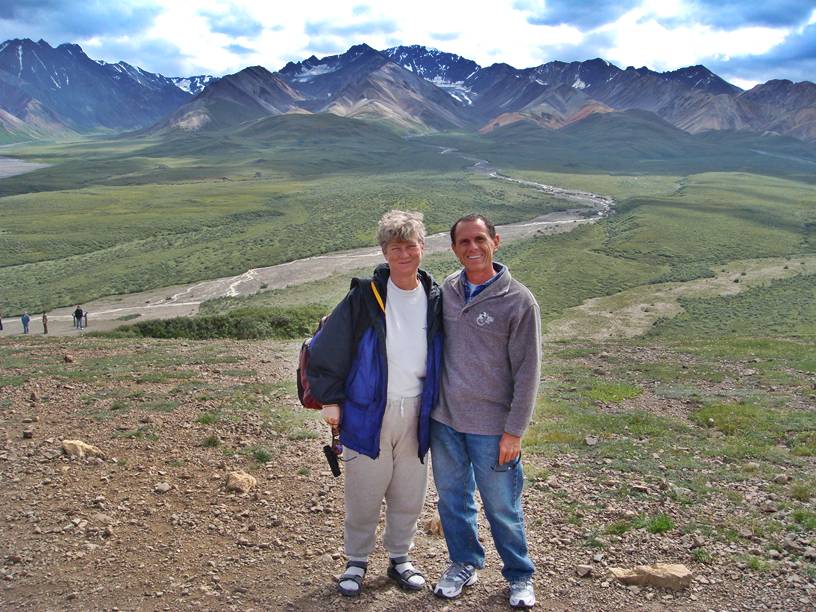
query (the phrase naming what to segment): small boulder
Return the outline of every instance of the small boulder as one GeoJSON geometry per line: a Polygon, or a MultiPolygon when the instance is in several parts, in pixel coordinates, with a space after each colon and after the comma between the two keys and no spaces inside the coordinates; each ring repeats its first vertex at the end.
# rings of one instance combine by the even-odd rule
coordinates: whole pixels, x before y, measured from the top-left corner
{"type": "Polygon", "coordinates": [[[695,549],[702,548],[706,543],[704,538],[699,534],[693,534],[689,546],[690,549],[695,549]]]}
{"type": "Polygon", "coordinates": [[[592,576],[593,567],[590,565],[581,564],[583,565],[577,565],[575,569],[577,576],[583,578],[588,578],[592,576]]]}
{"type": "Polygon", "coordinates": [[[74,355],[69,354],[65,354],[63,357],[64,362],[67,363],[74,363],[75,359],[74,355]]]}
{"type": "Polygon", "coordinates": [[[584,441],[587,446],[594,446],[598,444],[598,437],[594,436],[586,436],[584,441]]]}
{"type": "Polygon", "coordinates": [[[614,567],[609,569],[610,573],[620,582],[627,585],[650,586],[658,588],[666,588],[674,590],[679,590],[690,586],[692,575],[689,569],[681,564],[672,564],[658,563],[653,565],[643,566],[637,566],[632,569],[614,567]]]}
{"type": "Polygon", "coordinates": [[[227,475],[226,488],[229,491],[237,491],[241,493],[247,493],[257,485],[257,480],[252,475],[240,470],[238,471],[231,472],[227,475]]]}
{"type": "Polygon", "coordinates": [[[433,516],[428,521],[425,528],[426,533],[429,535],[439,536],[440,537],[444,535],[443,532],[440,518],[438,512],[435,512],[433,516]]]}
{"type": "Polygon", "coordinates": [[[30,428],[29,429],[25,429],[22,433],[22,437],[25,439],[32,439],[34,435],[34,430],[30,428]]]}
{"type": "Polygon", "coordinates": [[[82,458],[86,456],[98,457],[104,459],[105,457],[105,453],[97,447],[88,444],[80,440],[63,440],[62,444],[62,448],[65,454],[71,457],[75,457],[82,458]]]}
{"type": "Polygon", "coordinates": [[[160,482],[154,486],[154,491],[161,494],[169,492],[173,486],[166,482],[160,482]]]}
{"type": "Polygon", "coordinates": [[[100,512],[92,514],[91,519],[96,522],[103,525],[112,525],[115,521],[113,517],[107,514],[100,512]]]}

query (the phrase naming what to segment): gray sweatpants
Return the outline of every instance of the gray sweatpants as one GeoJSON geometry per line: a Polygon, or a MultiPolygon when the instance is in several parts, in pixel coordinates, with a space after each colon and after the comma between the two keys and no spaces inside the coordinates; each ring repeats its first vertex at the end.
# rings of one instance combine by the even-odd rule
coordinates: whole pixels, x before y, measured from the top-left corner
{"type": "Polygon", "coordinates": [[[366,561],[375,544],[375,535],[383,499],[386,503],[385,530],[382,543],[392,558],[408,554],[416,531],[418,517],[422,510],[427,488],[428,474],[427,463],[421,463],[418,457],[417,431],[420,397],[396,399],[388,398],[380,436],[380,454],[376,460],[348,449],[344,449],[345,469],[345,547],[348,560],[366,561]]]}

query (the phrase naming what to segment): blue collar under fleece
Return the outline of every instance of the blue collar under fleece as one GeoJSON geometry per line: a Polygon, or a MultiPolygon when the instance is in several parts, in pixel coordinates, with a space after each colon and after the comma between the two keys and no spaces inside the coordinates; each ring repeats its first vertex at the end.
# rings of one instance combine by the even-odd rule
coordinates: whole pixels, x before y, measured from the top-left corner
{"type": "Polygon", "coordinates": [[[468,281],[464,268],[461,273],[461,278],[464,290],[464,296],[466,305],[480,293],[499,278],[507,268],[504,265],[497,262],[493,262],[493,267],[495,274],[487,281],[478,285],[474,285],[468,281]]]}

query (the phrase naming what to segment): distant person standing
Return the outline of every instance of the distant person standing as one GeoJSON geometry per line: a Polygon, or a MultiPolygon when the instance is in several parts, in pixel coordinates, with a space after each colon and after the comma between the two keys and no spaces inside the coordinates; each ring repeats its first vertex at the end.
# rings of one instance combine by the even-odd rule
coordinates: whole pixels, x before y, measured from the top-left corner
{"type": "Polygon", "coordinates": [[[21,322],[23,326],[23,333],[25,334],[29,334],[29,326],[31,319],[26,310],[21,317],[21,322]]]}
{"type": "Polygon", "coordinates": [[[74,312],[75,326],[78,329],[83,329],[83,318],[84,314],[82,309],[80,305],[77,305],[74,312]]]}
{"type": "Polygon", "coordinates": [[[47,315],[44,311],[42,315],[43,334],[46,335],[48,334],[48,319],[47,315]]]}
{"type": "Polygon", "coordinates": [[[85,328],[87,328],[88,324],[88,311],[86,310],[83,315],[84,325],[85,328]]]}
{"type": "Polygon", "coordinates": [[[4,330],[3,329],[2,320],[2,315],[0,315],[0,331],[4,330]]]}

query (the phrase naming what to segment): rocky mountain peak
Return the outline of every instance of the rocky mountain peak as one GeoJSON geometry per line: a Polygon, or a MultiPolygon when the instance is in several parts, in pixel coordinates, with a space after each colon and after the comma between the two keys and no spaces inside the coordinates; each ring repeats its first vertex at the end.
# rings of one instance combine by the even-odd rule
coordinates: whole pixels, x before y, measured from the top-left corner
{"type": "Polygon", "coordinates": [[[816,84],[774,80],[744,92],[700,64],[665,72],[631,66],[623,70],[601,58],[570,62],[554,61],[521,70],[503,62],[484,67],[460,55],[417,44],[398,46],[379,51],[365,43],[357,44],[338,54],[289,62],[277,73],[256,65],[222,78],[222,85],[209,89],[218,80],[208,76],[167,78],[124,62],[112,63],[91,60],[78,44],[64,43],[53,49],[45,40],[15,39],[0,43],[0,79],[8,88],[0,93],[0,110],[20,119],[33,108],[42,109],[50,126],[61,122],[70,130],[129,129],[167,118],[195,96],[204,97],[212,107],[187,109],[182,123],[200,125],[203,117],[222,127],[280,112],[325,112],[386,120],[414,129],[493,125],[505,126],[512,121],[526,119],[548,129],[557,129],[595,113],[635,110],[647,112],[689,132],[717,129],[750,129],[788,134],[808,140],[816,139],[816,84]],[[221,110],[228,107],[237,114],[234,121],[221,110]],[[229,105],[219,106],[218,99],[229,100],[229,105]]]}

